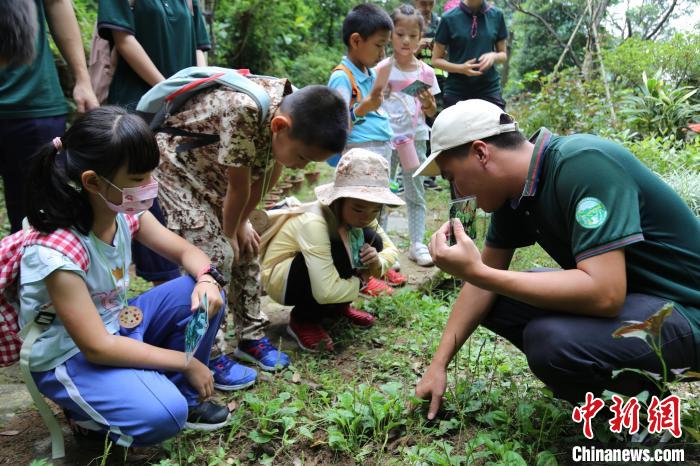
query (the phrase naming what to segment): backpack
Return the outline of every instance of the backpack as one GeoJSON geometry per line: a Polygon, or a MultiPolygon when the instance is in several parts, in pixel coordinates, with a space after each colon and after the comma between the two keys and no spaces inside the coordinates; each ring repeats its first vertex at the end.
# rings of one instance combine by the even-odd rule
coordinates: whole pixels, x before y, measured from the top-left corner
{"type": "Polygon", "coordinates": [[[20,372],[34,402],[51,434],[53,459],[65,456],[62,431],[51,410],[36,386],[28,366],[32,345],[46,327],[52,323],[55,317],[55,312],[48,310],[41,310],[36,316],[33,322],[24,327],[22,332],[23,340],[20,335],[18,310],[15,306],[18,301],[18,281],[20,264],[23,250],[27,246],[39,244],[58,251],[76,263],[86,272],[89,266],[89,256],[79,239],[69,230],[59,229],[47,235],[32,229],[24,229],[0,240],[0,366],[9,366],[20,360],[20,372]]]}
{"type": "MultiPolygon", "coordinates": [[[[93,90],[100,104],[104,104],[107,101],[109,90],[117,64],[118,53],[115,47],[107,40],[100,37],[96,23],[92,34],[90,54],[88,60],[88,71],[93,90]]],[[[188,7],[193,17],[194,15],[193,0],[187,0],[188,7]]],[[[133,11],[135,7],[136,0],[128,0],[129,4],[129,8],[133,11]]]]}
{"type": "Polygon", "coordinates": [[[176,149],[176,153],[187,151],[207,145],[220,142],[218,135],[191,132],[177,128],[163,126],[166,120],[194,95],[215,85],[225,86],[235,91],[245,93],[254,100],[258,108],[259,124],[266,120],[270,104],[270,98],[264,88],[249,79],[247,70],[236,70],[211,66],[203,67],[187,67],[169,78],[157,84],[141,98],[136,108],[137,112],[147,121],[154,132],[163,132],[169,134],[194,138],[194,141],[178,145],[176,149]]]}
{"type": "MultiPolygon", "coordinates": [[[[18,285],[21,259],[24,248],[33,245],[40,245],[56,250],[67,257],[87,273],[90,263],[89,256],[80,239],[68,229],[58,229],[47,235],[30,228],[25,228],[0,240],[0,366],[9,366],[19,361],[21,376],[38,410],[51,434],[53,459],[64,457],[63,433],[50,408],[39,391],[29,369],[29,359],[34,342],[53,321],[57,315],[51,306],[40,310],[32,322],[27,324],[20,333],[19,327],[18,298],[18,285]]],[[[139,222],[136,217],[127,215],[126,219],[132,236],[139,229],[139,222]]]]}

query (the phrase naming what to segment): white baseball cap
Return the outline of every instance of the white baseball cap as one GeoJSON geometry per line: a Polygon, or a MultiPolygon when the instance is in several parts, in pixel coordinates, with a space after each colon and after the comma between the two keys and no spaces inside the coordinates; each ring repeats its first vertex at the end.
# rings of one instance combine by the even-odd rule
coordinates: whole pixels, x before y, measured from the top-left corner
{"type": "Polygon", "coordinates": [[[444,110],[438,115],[433,124],[431,138],[431,154],[415,172],[413,176],[436,176],[441,174],[435,160],[443,151],[477,140],[508,132],[518,131],[518,125],[515,121],[505,124],[501,123],[501,115],[506,114],[503,110],[494,104],[480,99],[463,100],[444,110]]]}

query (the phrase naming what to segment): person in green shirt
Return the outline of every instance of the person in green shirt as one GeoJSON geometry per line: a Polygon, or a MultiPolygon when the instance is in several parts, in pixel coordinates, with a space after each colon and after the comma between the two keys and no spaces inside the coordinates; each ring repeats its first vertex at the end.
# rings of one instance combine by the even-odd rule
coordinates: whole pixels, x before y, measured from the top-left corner
{"type": "Polygon", "coordinates": [[[507,59],[506,42],[508,33],[502,11],[482,0],[462,0],[459,5],[443,15],[436,32],[433,46],[432,65],[449,73],[443,91],[444,106],[449,107],[459,101],[469,99],[482,99],[494,103],[505,110],[505,103],[501,94],[500,75],[493,65],[505,63],[507,59]]]}
{"type": "Polygon", "coordinates": [[[642,338],[613,338],[612,333],[629,321],[644,321],[670,302],[674,310],[661,327],[662,347],[667,370],[700,367],[700,222],[680,197],[665,183],[619,144],[586,133],[560,137],[543,128],[529,141],[522,136],[514,119],[493,104],[477,99],[459,102],[438,115],[433,127],[431,155],[415,173],[438,172],[452,184],[457,196],[476,195],[478,207],[493,214],[481,254],[458,221],[453,224],[457,245],[448,246],[449,223],[444,224],[431,238],[430,251],[437,267],[466,281],[457,299],[432,362],[415,389],[417,397],[431,399],[428,417],[435,417],[445,390],[447,364],[479,324],[503,336],[525,353],[532,372],[548,386],[556,396],[575,403],[582,400],[588,391],[598,395],[605,389],[631,396],[646,390],[658,395],[658,389],[645,377],[628,371],[615,378],[613,372],[625,368],[663,373],[659,359],[642,338]],[[562,268],[521,272],[507,270],[516,249],[538,243],[562,268]]]}
{"type": "Polygon", "coordinates": [[[58,75],[48,40],[47,21],[50,32],[74,79],[73,98],[77,111],[81,113],[99,105],[92,89],[86,65],[85,54],[78,24],[70,0],[35,0],[35,56],[28,64],[0,69],[0,167],[4,183],[5,200],[12,233],[18,231],[25,214],[23,202],[24,181],[29,160],[38,149],[52,139],[64,135],[68,106],[59,82],[58,75]]]}
{"type": "Polygon", "coordinates": [[[184,68],[192,66],[206,66],[206,58],[204,54],[211,47],[198,0],[133,0],[133,8],[130,1],[99,0],[98,31],[101,37],[113,44],[118,52],[117,64],[108,95],[108,103],[125,107],[130,110],[134,109],[140,99],[151,87],[184,68]]]}
{"type": "MultiPolygon", "coordinates": [[[[153,86],[182,69],[192,66],[206,66],[205,50],[210,49],[210,43],[198,0],[120,0],[99,0],[98,31],[101,37],[113,44],[118,53],[117,64],[109,90],[107,102],[114,105],[119,105],[133,111],[141,97],[153,86]]],[[[154,253],[136,241],[133,245],[133,256],[137,275],[149,281],[160,283],[180,276],[178,265],[154,253]]],[[[149,211],[164,225],[165,219],[157,199],[149,211]]]]}

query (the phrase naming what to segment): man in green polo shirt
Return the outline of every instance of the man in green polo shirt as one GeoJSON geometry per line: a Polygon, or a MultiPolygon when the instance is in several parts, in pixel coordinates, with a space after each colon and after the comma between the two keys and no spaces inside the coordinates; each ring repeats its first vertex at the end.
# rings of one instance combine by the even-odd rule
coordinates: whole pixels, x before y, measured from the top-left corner
{"type": "Polygon", "coordinates": [[[459,6],[445,13],[440,21],[434,40],[432,59],[433,66],[449,73],[443,91],[444,106],[449,107],[459,101],[469,99],[484,99],[505,109],[505,103],[501,94],[500,75],[493,65],[507,61],[506,41],[508,34],[503,13],[501,10],[483,0],[462,0],[459,6]]]}
{"type": "Polygon", "coordinates": [[[70,0],[35,0],[36,39],[34,59],[28,64],[0,69],[0,166],[4,183],[5,199],[12,232],[19,231],[24,216],[23,195],[24,178],[30,157],[44,144],[64,133],[68,108],[59,81],[54,59],[48,42],[47,21],[52,35],[75,80],[73,95],[77,111],[82,112],[98,106],[88,75],[80,32],[70,0]]]}
{"type": "Polygon", "coordinates": [[[416,172],[423,175],[438,172],[451,183],[457,195],[476,195],[479,208],[493,213],[484,248],[481,254],[457,221],[454,226],[457,245],[448,247],[449,224],[445,225],[431,237],[430,251],[437,267],[466,281],[455,304],[434,359],[415,390],[418,397],[431,399],[428,418],[434,418],[446,385],[446,366],[479,323],[506,338],[525,353],[532,371],[561,398],[578,403],[588,391],[599,394],[606,389],[629,395],[657,389],[644,377],[629,372],[612,379],[613,370],[629,368],[662,373],[660,361],[643,340],[635,338],[614,339],[611,334],[627,321],[644,321],[669,301],[675,310],[662,326],[663,352],[668,369],[700,367],[700,222],[676,193],[620,145],[591,135],[556,136],[543,128],[528,142],[517,129],[517,123],[497,106],[482,100],[467,100],[443,111],[433,124],[432,154],[416,172]],[[523,272],[507,271],[515,249],[537,243],[561,266],[562,270],[523,272]]]}

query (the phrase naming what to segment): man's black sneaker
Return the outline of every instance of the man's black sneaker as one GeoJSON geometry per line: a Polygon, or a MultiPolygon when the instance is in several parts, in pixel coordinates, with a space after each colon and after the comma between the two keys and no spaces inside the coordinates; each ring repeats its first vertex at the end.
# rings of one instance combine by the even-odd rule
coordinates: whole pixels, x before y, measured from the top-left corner
{"type": "Polygon", "coordinates": [[[435,177],[426,177],[423,182],[424,186],[424,188],[430,190],[440,191],[443,189],[437,183],[435,179],[435,177]]]}
{"type": "Polygon", "coordinates": [[[226,406],[222,406],[210,401],[205,401],[198,405],[189,407],[189,414],[184,428],[196,430],[211,431],[223,427],[227,422],[229,418],[230,412],[226,406]]]}

